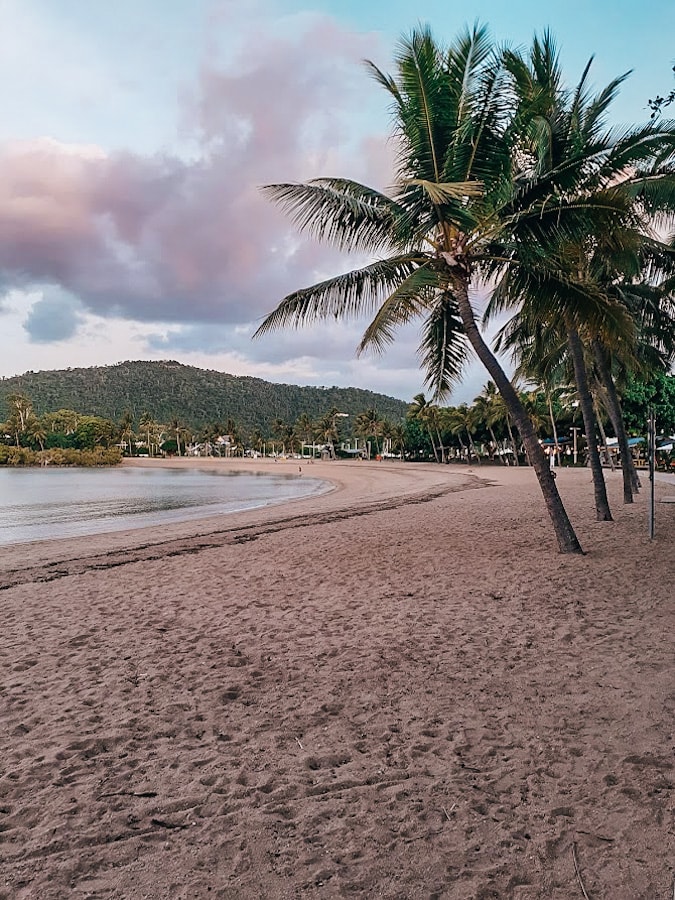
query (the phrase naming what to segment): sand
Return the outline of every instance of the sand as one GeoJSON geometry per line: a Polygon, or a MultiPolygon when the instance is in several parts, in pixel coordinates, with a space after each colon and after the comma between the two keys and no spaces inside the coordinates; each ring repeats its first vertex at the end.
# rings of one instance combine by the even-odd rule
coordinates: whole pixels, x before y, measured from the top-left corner
{"type": "MultiPolygon", "coordinates": [[[[675,504],[658,502],[656,540],[647,536],[646,489],[632,507],[621,506],[621,475],[607,475],[615,523],[595,523],[589,472],[562,470],[557,481],[587,555],[560,556],[531,470],[356,462],[304,465],[302,474],[331,479],[336,488],[323,496],[185,526],[5,548],[0,565],[1,611],[0,898],[186,898],[462,898],[578,898],[672,899],[675,860],[673,822],[673,629],[675,504]]],[[[675,495],[675,485],[656,484],[658,501],[675,495]]]]}

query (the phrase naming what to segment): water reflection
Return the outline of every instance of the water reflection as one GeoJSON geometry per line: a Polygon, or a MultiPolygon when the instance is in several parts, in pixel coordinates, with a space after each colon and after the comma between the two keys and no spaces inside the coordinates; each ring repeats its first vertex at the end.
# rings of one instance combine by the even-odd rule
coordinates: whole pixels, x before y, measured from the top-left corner
{"type": "Polygon", "coordinates": [[[0,544],[4,544],[152,526],[249,509],[321,492],[328,486],[319,480],[287,474],[199,470],[121,468],[115,469],[0,469],[0,544]]]}

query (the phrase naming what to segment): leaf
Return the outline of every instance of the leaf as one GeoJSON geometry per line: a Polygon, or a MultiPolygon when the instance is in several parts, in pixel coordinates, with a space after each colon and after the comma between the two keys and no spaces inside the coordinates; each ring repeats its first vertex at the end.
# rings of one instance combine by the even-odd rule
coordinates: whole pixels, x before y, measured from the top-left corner
{"type": "Polygon", "coordinates": [[[400,179],[400,184],[404,186],[407,184],[421,186],[435,205],[442,205],[446,203],[467,198],[482,196],[484,189],[482,184],[477,181],[472,181],[453,183],[438,183],[420,179],[400,179]]]}

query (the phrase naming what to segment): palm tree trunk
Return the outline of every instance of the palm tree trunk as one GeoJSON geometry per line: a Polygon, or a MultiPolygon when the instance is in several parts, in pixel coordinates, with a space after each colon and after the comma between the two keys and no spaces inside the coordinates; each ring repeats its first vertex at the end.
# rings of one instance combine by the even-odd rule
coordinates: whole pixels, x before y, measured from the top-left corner
{"type": "Polygon", "coordinates": [[[442,441],[441,433],[437,427],[436,431],[438,439],[440,451],[441,451],[441,463],[446,464],[446,455],[445,448],[442,441]]]}
{"type": "Polygon", "coordinates": [[[557,428],[554,415],[551,394],[549,393],[547,397],[550,418],[554,442],[554,452],[558,457],[558,465],[560,462],[560,449],[557,428]]]}
{"type": "Polygon", "coordinates": [[[436,463],[439,463],[439,459],[437,450],[436,446],[434,442],[433,435],[431,428],[427,425],[427,429],[435,459],[436,463]]]}
{"type": "MultiPolygon", "coordinates": [[[[461,437],[461,432],[457,431],[456,434],[458,440],[460,445],[460,455],[463,459],[464,453],[464,451],[467,449],[464,444],[461,437]]],[[[467,458],[469,458],[469,455],[467,451],[467,458]]],[[[469,461],[470,463],[470,458],[469,461]]]]}
{"type": "Polygon", "coordinates": [[[616,467],[607,442],[607,438],[598,407],[597,401],[594,405],[595,413],[602,441],[606,459],[612,472],[614,472],[616,467]]]}
{"type": "Polygon", "coordinates": [[[514,418],[536,474],[545,503],[553,525],[560,551],[564,553],[583,553],[556,486],[555,480],[528,416],[513,387],[496,358],[483,339],[478,329],[468,295],[467,279],[458,279],[456,295],[460,314],[467,338],[499,390],[510,413],[514,418]]]}
{"type": "Polygon", "coordinates": [[[601,462],[598,450],[596,434],[597,430],[592,398],[589,388],[581,341],[575,327],[568,322],[568,343],[572,359],[577,390],[581,407],[593,480],[597,521],[612,521],[601,462]]]}
{"type": "Polygon", "coordinates": [[[466,430],[469,441],[470,451],[473,454],[477,461],[478,465],[482,465],[481,464],[480,458],[476,450],[474,441],[470,432],[467,428],[466,430]]]}
{"type": "Polygon", "coordinates": [[[633,493],[638,491],[640,484],[630,451],[621,407],[613,380],[600,342],[596,338],[593,342],[594,354],[599,375],[607,395],[607,408],[617,439],[621,456],[623,477],[623,495],[624,503],[633,503],[633,493]]]}
{"type": "MultiPolygon", "coordinates": [[[[491,438],[493,444],[494,444],[496,451],[499,451],[499,444],[497,440],[493,430],[491,426],[488,426],[488,428],[491,438]]],[[[505,463],[501,453],[499,452],[500,464],[505,465],[505,463]]],[[[492,461],[494,461],[494,453],[493,455],[492,461]]]]}
{"type": "Polygon", "coordinates": [[[508,431],[510,438],[511,447],[513,452],[514,460],[514,465],[519,466],[518,450],[514,438],[510,419],[510,415],[507,414],[506,422],[508,431]]]}

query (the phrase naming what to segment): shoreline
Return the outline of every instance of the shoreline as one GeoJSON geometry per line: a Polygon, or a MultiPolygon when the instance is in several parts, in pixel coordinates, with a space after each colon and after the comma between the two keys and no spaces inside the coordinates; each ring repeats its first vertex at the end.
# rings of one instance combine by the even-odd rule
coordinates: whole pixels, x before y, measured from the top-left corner
{"type": "MultiPolygon", "coordinates": [[[[35,579],[53,579],[89,569],[115,567],[127,561],[157,558],[174,553],[188,553],[229,541],[244,539],[243,535],[265,528],[277,530],[327,517],[346,518],[432,500],[445,494],[481,488],[503,488],[516,483],[539,492],[535,472],[530,467],[474,466],[460,467],[390,461],[385,462],[323,461],[307,464],[291,459],[273,461],[261,459],[173,458],[167,459],[124,459],[120,466],[132,468],[224,469],[268,474],[293,473],[301,464],[303,475],[325,482],[327,489],[307,496],[283,500],[243,510],[191,518],[159,526],[155,525],[61,538],[54,538],[3,545],[0,557],[0,589],[35,579]]],[[[675,503],[675,474],[656,473],[655,485],[657,524],[661,503],[675,503]]],[[[559,468],[558,487],[565,503],[565,487],[580,482],[592,483],[589,469],[559,468]]],[[[545,543],[553,553],[558,553],[551,526],[544,517],[545,543]]],[[[605,472],[608,486],[621,480],[621,472],[605,472]]],[[[645,502],[649,481],[643,476],[643,486],[636,503],[645,502]]],[[[582,539],[582,545],[587,552],[587,541],[582,539]]]]}
{"type": "MultiPolygon", "coordinates": [[[[294,516],[315,515],[381,503],[456,489],[465,484],[477,484],[475,473],[449,473],[444,468],[418,464],[360,463],[353,461],[332,461],[303,465],[303,474],[331,485],[325,491],[239,511],[199,517],[160,526],[151,526],[71,537],[10,544],[3,547],[0,565],[0,587],[7,582],[13,572],[44,566],[59,566],[68,560],[94,558],[114,553],[118,554],[152,546],[199,539],[294,516]]],[[[277,463],[258,459],[171,458],[167,459],[125,459],[121,466],[131,468],[223,469],[274,474],[297,472],[298,460],[281,460],[277,463]]]]}

